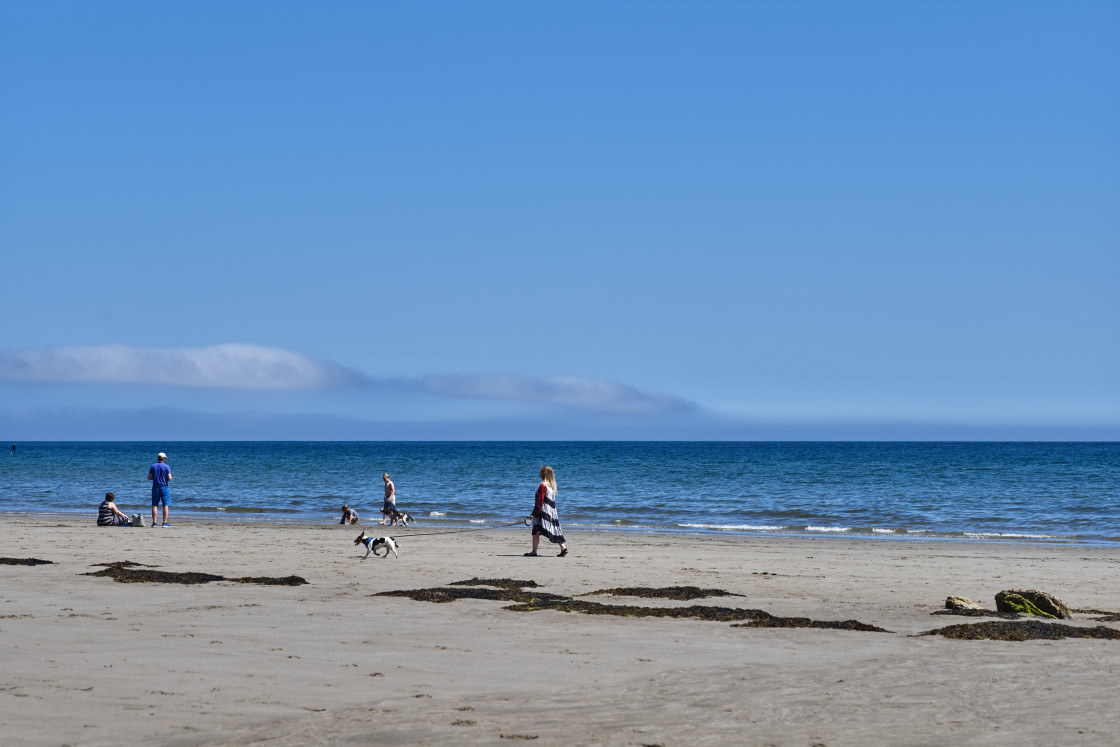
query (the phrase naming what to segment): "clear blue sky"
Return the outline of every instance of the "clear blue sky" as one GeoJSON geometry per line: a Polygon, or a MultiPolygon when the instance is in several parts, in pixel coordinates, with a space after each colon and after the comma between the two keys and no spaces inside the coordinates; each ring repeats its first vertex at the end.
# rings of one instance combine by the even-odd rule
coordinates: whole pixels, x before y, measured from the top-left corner
{"type": "Polygon", "coordinates": [[[0,439],[447,438],[1120,438],[1120,3],[674,2],[51,2],[0,0],[0,439]]]}

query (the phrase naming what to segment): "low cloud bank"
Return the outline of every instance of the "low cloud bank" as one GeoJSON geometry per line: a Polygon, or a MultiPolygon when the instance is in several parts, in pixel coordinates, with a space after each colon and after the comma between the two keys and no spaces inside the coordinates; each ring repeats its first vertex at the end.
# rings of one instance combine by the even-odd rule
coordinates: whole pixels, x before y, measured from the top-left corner
{"type": "Polygon", "coordinates": [[[484,399],[551,404],[588,410],[636,413],[653,413],[680,412],[695,409],[694,405],[682,399],[668,395],[644,392],[624,384],[592,378],[572,377],[551,377],[539,378],[500,374],[479,375],[428,375],[415,380],[413,386],[417,391],[450,398],[473,399],[484,399]]]}
{"type": "Polygon", "coordinates": [[[587,377],[533,377],[508,374],[434,374],[413,378],[372,378],[362,372],[285,349],[232,343],[198,348],[164,348],[121,345],[76,346],[7,351],[0,351],[0,382],[83,384],[88,383],[244,390],[321,390],[369,387],[459,400],[476,399],[550,405],[562,408],[609,413],[675,413],[696,410],[695,404],[671,395],[646,392],[622,383],[587,377]]]}
{"type": "Polygon", "coordinates": [[[0,381],[70,384],[82,383],[134,384],[194,388],[285,390],[327,389],[361,386],[367,379],[359,372],[288,350],[248,344],[232,343],[206,347],[178,349],[121,345],[76,346],[0,352],[0,381]]]}

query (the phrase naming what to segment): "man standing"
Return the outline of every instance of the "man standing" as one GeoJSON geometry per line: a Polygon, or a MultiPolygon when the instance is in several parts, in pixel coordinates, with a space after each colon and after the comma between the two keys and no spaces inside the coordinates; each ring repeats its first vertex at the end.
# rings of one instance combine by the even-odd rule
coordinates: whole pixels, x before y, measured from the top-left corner
{"type": "Polygon", "coordinates": [[[150,467],[147,479],[153,483],[151,496],[152,510],[152,527],[160,526],[157,522],[157,509],[162,502],[163,508],[163,527],[170,527],[168,521],[170,497],[169,482],[173,479],[166,461],[166,453],[160,452],[157,456],[158,461],[150,467]]]}
{"type": "Polygon", "coordinates": [[[389,473],[384,473],[382,478],[385,484],[385,490],[384,501],[382,511],[383,516],[381,521],[377,524],[382,525],[392,521],[395,508],[395,487],[390,478],[389,473]]]}

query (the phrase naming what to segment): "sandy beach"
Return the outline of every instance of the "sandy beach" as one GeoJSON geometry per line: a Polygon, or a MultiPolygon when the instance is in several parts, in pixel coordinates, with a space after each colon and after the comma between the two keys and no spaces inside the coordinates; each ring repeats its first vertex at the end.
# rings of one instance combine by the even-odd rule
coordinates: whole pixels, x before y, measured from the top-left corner
{"type": "MultiPolygon", "coordinates": [[[[543,557],[526,558],[527,528],[433,535],[423,526],[395,530],[401,557],[360,559],[356,528],[318,525],[176,521],[174,528],[99,529],[89,520],[22,516],[9,519],[0,557],[53,561],[42,565],[0,565],[0,732],[8,745],[400,744],[673,745],[898,745],[1117,744],[1115,709],[1120,697],[1120,640],[1073,638],[1023,641],[959,640],[916,633],[990,618],[931,615],[954,593],[992,607],[1000,589],[1034,588],[1055,594],[1076,610],[1120,611],[1120,549],[1051,545],[569,533],[570,556],[562,559],[546,544],[543,557]],[[440,604],[377,593],[440,587],[471,578],[535,581],[527,591],[591,602],[655,608],[705,606],[748,609],[824,622],[853,620],[890,631],[766,627],[700,619],[507,610],[513,601],[468,598],[440,604]],[[241,578],[301,576],[306,585],[131,583],[85,575],[126,560],[143,569],[241,578]],[[694,586],[742,595],[681,600],[612,595],[576,596],[609,588],[694,586]]],[[[1067,625],[1120,628],[1080,612],[1067,625]]]]}

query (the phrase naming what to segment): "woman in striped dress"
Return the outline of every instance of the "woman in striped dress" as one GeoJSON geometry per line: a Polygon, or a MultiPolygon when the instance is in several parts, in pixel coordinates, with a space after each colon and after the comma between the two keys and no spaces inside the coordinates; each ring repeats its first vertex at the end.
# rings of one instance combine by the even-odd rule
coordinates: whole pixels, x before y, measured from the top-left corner
{"type": "Polygon", "coordinates": [[[97,521],[97,526],[130,526],[130,521],[129,517],[119,511],[115,503],[115,496],[113,492],[108,492],[99,507],[99,513],[97,521]]]}
{"type": "Polygon", "coordinates": [[[537,551],[540,538],[542,534],[555,544],[559,544],[561,550],[557,557],[564,557],[568,552],[559,519],[555,501],[557,489],[553,469],[549,466],[542,466],[540,473],[541,482],[536,492],[535,505],[532,515],[532,551],[524,555],[529,556],[537,556],[537,551]]]}

